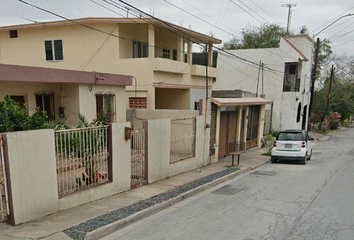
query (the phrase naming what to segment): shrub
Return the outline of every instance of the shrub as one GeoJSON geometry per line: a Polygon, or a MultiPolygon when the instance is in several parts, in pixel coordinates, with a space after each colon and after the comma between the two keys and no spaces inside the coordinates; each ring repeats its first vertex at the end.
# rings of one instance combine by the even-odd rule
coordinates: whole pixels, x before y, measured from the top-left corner
{"type": "Polygon", "coordinates": [[[30,130],[46,128],[44,126],[47,120],[47,115],[45,111],[40,112],[40,109],[37,107],[35,111],[31,116],[28,112],[27,104],[23,104],[22,106],[18,103],[13,100],[9,97],[5,97],[4,101],[0,101],[0,132],[8,132],[30,130]]]}

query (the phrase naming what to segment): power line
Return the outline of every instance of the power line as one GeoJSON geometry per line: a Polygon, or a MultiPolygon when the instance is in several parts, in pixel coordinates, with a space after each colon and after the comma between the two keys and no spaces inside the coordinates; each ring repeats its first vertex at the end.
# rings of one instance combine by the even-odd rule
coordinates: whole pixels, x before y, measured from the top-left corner
{"type": "Polygon", "coordinates": [[[230,0],[230,2],[231,2],[237,6],[249,15],[256,20],[263,24],[263,22],[254,16],[246,10],[236,3],[234,1],[230,0]]]}
{"type": "Polygon", "coordinates": [[[251,11],[265,21],[265,22],[270,23],[270,22],[257,13],[251,8],[244,3],[240,0],[238,0],[238,1],[251,11]]]}
{"type": "Polygon", "coordinates": [[[204,22],[205,23],[206,23],[224,32],[230,35],[234,35],[233,34],[227,31],[217,27],[217,26],[204,20],[205,19],[200,18],[197,16],[177,6],[166,0],[162,0],[165,2],[184,12],[204,22]]]}
{"type": "Polygon", "coordinates": [[[249,0],[255,5],[262,11],[267,15],[280,24],[280,22],[267,13],[265,10],[258,5],[252,0],[249,0]]]}
{"type": "MultiPolygon", "coordinates": [[[[195,7],[186,1],[184,0],[180,0],[191,7],[197,11],[201,13],[217,23],[225,27],[226,28],[227,28],[233,32],[235,32],[234,30],[223,24],[214,18],[205,13],[199,9],[195,7]]],[[[235,37],[232,33],[230,34],[234,37],[235,37]]],[[[218,27],[217,28],[218,30],[218,27]]]]}

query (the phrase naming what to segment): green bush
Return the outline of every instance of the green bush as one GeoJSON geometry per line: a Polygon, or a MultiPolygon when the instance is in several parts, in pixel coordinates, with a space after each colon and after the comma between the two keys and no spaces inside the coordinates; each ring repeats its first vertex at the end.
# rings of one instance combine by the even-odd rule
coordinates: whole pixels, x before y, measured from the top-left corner
{"type": "Polygon", "coordinates": [[[272,133],[273,137],[277,137],[277,136],[279,133],[279,131],[275,131],[273,132],[272,133]]]}
{"type": "Polygon", "coordinates": [[[40,109],[37,107],[35,111],[31,116],[28,112],[27,104],[21,105],[13,100],[9,97],[5,97],[4,101],[0,101],[0,132],[8,132],[30,130],[46,128],[44,126],[47,120],[47,115],[45,111],[40,112],[40,109]]]}

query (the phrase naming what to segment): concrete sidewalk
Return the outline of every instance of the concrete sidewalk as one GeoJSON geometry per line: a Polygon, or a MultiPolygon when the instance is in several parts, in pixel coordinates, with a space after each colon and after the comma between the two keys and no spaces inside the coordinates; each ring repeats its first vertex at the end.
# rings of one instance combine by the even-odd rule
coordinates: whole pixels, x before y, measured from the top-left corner
{"type": "Polygon", "coordinates": [[[229,156],[205,167],[174,176],[166,179],[106,198],[53,214],[16,226],[12,226],[5,223],[0,223],[0,240],[32,239],[63,240],[73,239],[67,235],[68,231],[80,231],[75,239],[90,239],[97,239],[129,224],[155,213],[199,192],[200,192],[245,173],[270,161],[270,156],[261,155],[267,151],[264,147],[263,149],[252,149],[241,155],[240,161],[240,165],[231,168],[231,157],[229,156]],[[154,205],[129,215],[119,220],[99,228],[89,226],[93,220],[97,219],[101,222],[101,217],[125,208],[131,206],[135,206],[141,202],[185,185],[189,183],[205,179],[211,176],[213,177],[211,181],[202,184],[166,201],[160,202],[154,205]]]}

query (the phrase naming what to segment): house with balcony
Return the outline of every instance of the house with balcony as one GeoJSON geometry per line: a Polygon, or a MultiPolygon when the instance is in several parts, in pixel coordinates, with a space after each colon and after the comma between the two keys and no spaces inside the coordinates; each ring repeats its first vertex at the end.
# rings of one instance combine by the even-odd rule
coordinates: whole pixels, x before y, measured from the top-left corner
{"type": "Polygon", "coordinates": [[[261,146],[261,140],[265,134],[284,129],[306,129],[308,120],[308,106],[310,101],[311,67],[311,61],[313,41],[306,35],[295,35],[280,39],[280,48],[229,50],[230,55],[223,53],[218,56],[218,76],[213,83],[212,90],[210,153],[210,157],[215,161],[233,152],[261,146]]]}
{"type": "MultiPolygon", "coordinates": [[[[1,56],[0,63],[7,64],[82,71],[128,75],[133,77],[133,86],[126,86],[126,108],[169,109],[192,110],[200,98],[205,98],[206,88],[211,89],[212,79],[217,77],[217,69],[212,66],[212,45],[221,43],[221,40],[166,22],[159,21],[155,19],[135,18],[84,18],[71,21],[64,21],[42,22],[12,26],[0,27],[1,56]],[[193,45],[204,48],[207,66],[192,64],[192,53],[193,45]]],[[[54,98],[58,97],[53,91],[45,94],[54,94],[54,98]]]]}
{"type": "Polygon", "coordinates": [[[273,104],[266,106],[265,134],[271,131],[278,131],[284,129],[306,129],[308,121],[308,113],[310,100],[311,72],[313,41],[308,35],[303,34],[299,35],[291,35],[281,39],[279,48],[251,49],[229,50],[230,53],[241,57],[247,61],[229,57],[225,54],[219,54],[218,69],[218,76],[216,80],[213,84],[213,92],[224,91],[234,91],[239,90],[245,92],[251,92],[253,96],[265,98],[273,101],[273,104]]]}

